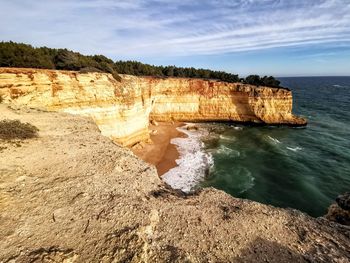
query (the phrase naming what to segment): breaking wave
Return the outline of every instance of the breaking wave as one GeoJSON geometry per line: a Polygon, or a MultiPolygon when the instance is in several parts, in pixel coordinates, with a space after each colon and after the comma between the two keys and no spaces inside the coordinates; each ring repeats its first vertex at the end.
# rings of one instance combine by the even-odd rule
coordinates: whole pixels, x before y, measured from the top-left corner
{"type": "Polygon", "coordinates": [[[162,177],[165,182],[173,188],[182,190],[184,192],[189,192],[195,189],[198,184],[202,181],[209,172],[210,167],[213,165],[213,159],[210,153],[205,152],[204,148],[204,144],[201,140],[201,137],[207,135],[207,132],[203,130],[193,131],[189,131],[185,128],[179,126],[178,130],[184,133],[189,137],[185,138],[175,138],[171,140],[171,143],[177,146],[180,155],[179,159],[176,160],[177,166],[171,169],[166,173],[162,177]]]}

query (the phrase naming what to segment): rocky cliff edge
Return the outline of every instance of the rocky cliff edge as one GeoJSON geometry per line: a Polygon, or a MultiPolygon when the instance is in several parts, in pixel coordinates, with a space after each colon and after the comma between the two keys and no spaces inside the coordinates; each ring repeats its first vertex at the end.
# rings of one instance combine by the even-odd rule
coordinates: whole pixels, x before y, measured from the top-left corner
{"type": "Polygon", "coordinates": [[[39,137],[17,143],[1,141],[0,164],[0,262],[350,262],[350,229],[322,218],[315,219],[295,210],[282,209],[232,197],[221,191],[209,188],[190,196],[183,195],[167,188],[158,177],[155,168],[138,159],[127,149],[117,146],[109,139],[101,135],[91,119],[67,114],[9,107],[0,104],[0,118],[17,119],[23,122],[28,122],[39,128],[39,137]]]}

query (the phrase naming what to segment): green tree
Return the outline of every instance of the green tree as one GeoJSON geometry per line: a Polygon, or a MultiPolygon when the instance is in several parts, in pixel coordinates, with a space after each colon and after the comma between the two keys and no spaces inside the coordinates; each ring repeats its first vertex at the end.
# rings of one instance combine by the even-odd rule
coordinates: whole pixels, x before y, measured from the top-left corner
{"type": "Polygon", "coordinates": [[[245,82],[248,84],[259,86],[263,84],[259,75],[250,75],[245,78],[245,82]]]}
{"type": "Polygon", "coordinates": [[[244,79],[240,79],[238,75],[221,71],[215,71],[207,69],[197,69],[193,67],[157,66],[143,63],[136,61],[118,61],[114,62],[110,59],[102,55],[87,56],[65,49],[52,49],[47,47],[35,48],[30,45],[12,42],[0,42],[0,67],[15,67],[40,68],[66,70],[78,70],[82,72],[104,72],[112,74],[115,79],[120,80],[118,73],[142,76],[155,76],[162,77],[166,76],[173,77],[199,78],[208,79],[214,79],[229,82],[239,82],[248,83],[254,85],[262,85],[274,87],[280,87],[280,82],[272,76],[262,78],[257,75],[251,75],[244,79]]]}
{"type": "Polygon", "coordinates": [[[58,50],[57,54],[53,59],[56,69],[73,70],[78,70],[82,68],[82,66],[79,60],[79,59],[78,55],[71,51],[69,51],[66,49],[61,49],[59,50],[58,50]]]}

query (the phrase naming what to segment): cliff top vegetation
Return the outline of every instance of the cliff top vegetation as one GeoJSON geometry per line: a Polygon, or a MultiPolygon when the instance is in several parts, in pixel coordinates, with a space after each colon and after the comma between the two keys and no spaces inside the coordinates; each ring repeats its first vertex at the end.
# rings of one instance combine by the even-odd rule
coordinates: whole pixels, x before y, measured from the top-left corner
{"type": "Polygon", "coordinates": [[[11,42],[0,42],[0,67],[12,67],[35,68],[46,69],[69,70],[74,70],[84,72],[104,72],[112,74],[116,80],[121,80],[118,74],[127,74],[141,76],[174,77],[200,78],[207,79],[215,79],[228,82],[240,82],[259,86],[280,87],[280,82],[272,76],[267,76],[261,77],[257,75],[251,75],[245,78],[241,78],[236,74],[229,73],[222,71],[215,71],[207,69],[197,69],[192,67],[160,66],[150,65],[135,61],[114,61],[102,55],[85,55],[65,49],[56,49],[45,47],[36,48],[30,45],[21,43],[11,42]]]}
{"type": "Polygon", "coordinates": [[[5,140],[22,139],[26,139],[33,138],[37,136],[38,128],[34,126],[29,123],[23,123],[18,120],[9,120],[5,119],[0,121],[0,139],[5,140]]]}

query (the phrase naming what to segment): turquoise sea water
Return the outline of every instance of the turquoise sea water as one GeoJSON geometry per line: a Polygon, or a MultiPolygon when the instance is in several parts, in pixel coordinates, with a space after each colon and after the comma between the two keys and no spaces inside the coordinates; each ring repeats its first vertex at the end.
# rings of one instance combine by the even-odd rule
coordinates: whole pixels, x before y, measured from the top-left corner
{"type": "Polygon", "coordinates": [[[276,206],[296,208],[313,216],[320,216],[325,214],[328,206],[332,203],[337,195],[346,191],[350,191],[350,77],[309,77],[305,78],[281,78],[282,85],[288,87],[293,91],[294,103],[294,113],[308,118],[308,126],[304,128],[272,127],[252,127],[240,125],[211,123],[201,126],[209,133],[202,137],[204,151],[211,156],[211,169],[199,185],[203,187],[213,186],[237,197],[249,199],[276,206]]]}

